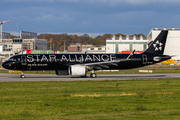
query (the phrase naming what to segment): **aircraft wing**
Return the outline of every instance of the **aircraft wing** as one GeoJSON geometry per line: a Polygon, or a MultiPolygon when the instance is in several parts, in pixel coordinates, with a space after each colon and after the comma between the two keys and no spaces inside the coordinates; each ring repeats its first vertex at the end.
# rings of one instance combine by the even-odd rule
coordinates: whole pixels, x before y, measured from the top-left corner
{"type": "Polygon", "coordinates": [[[102,62],[89,63],[83,64],[89,68],[94,69],[100,69],[105,68],[109,68],[110,65],[114,66],[118,66],[118,63],[122,61],[128,61],[126,59],[124,60],[117,60],[102,62]]]}
{"type": "Polygon", "coordinates": [[[102,62],[88,63],[87,63],[83,65],[87,66],[88,69],[100,69],[101,70],[103,68],[109,68],[109,65],[114,66],[118,66],[118,63],[121,62],[131,60],[129,58],[134,55],[135,50],[133,50],[132,53],[130,53],[128,57],[125,59],[117,60],[102,62]]]}

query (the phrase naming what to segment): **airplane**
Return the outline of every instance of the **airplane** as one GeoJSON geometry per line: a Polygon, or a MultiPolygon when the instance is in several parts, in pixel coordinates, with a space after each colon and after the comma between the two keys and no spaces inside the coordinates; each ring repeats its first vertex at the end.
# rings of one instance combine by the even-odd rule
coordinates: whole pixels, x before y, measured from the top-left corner
{"type": "Polygon", "coordinates": [[[81,54],[22,54],[13,56],[2,64],[3,67],[10,70],[18,70],[22,71],[21,78],[25,78],[24,71],[43,71],[41,70],[50,71],[55,71],[56,75],[65,75],[78,76],[85,77],[88,75],[86,74],[89,70],[91,72],[90,77],[95,78],[97,77],[96,73],[94,73],[94,71],[99,70],[114,70],[131,69],[145,66],[157,63],[166,60],[171,59],[172,56],[166,55],[163,54],[165,49],[166,41],[168,33],[168,30],[162,30],[155,40],[153,41],[146,51],[140,54],[134,54],[135,50],[130,54],[85,54],[87,53],[81,54]]]}

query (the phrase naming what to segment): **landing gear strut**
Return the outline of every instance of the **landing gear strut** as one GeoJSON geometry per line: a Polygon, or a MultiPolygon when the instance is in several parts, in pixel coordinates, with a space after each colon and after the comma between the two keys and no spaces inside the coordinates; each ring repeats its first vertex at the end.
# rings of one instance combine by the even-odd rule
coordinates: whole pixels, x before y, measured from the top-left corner
{"type": "Polygon", "coordinates": [[[25,78],[24,72],[23,70],[20,76],[20,78],[25,78]]]}
{"type": "Polygon", "coordinates": [[[94,74],[94,70],[92,71],[91,72],[90,77],[92,78],[96,78],[97,76],[95,72],[94,74]]]}

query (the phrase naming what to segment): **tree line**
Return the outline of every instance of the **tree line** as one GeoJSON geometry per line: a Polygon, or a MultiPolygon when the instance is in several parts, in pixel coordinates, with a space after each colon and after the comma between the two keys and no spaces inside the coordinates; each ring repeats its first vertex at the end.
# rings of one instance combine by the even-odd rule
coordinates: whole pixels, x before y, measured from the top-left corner
{"type": "MultiPolygon", "coordinates": [[[[91,44],[98,47],[102,45],[106,45],[106,39],[108,38],[112,38],[113,36],[113,35],[118,38],[120,35],[124,37],[126,37],[126,35],[121,33],[113,34],[107,34],[107,33],[103,35],[99,35],[95,37],[91,37],[87,34],[85,34],[81,36],[79,36],[75,34],[76,35],[60,34],[51,34],[45,33],[47,34],[41,34],[36,37],[39,39],[46,39],[48,42],[48,49],[50,49],[50,48],[55,50],[56,51],[63,51],[64,49],[64,40],[65,42],[66,51],[69,45],[70,47],[70,44],[80,43],[81,44],[88,45],[86,44],[91,44]]],[[[137,37],[140,37],[142,35],[143,37],[147,37],[142,34],[135,34],[133,35],[128,36],[131,37],[133,37],[135,35],[137,37]]],[[[11,38],[17,38],[17,36],[11,35],[11,38]]]]}

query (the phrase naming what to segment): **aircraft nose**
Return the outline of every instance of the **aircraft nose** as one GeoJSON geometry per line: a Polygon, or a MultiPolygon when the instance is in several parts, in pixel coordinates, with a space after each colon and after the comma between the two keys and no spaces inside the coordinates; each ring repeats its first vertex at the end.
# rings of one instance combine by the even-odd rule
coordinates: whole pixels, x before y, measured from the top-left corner
{"type": "Polygon", "coordinates": [[[5,61],[2,65],[3,68],[7,68],[7,65],[5,61]]]}

